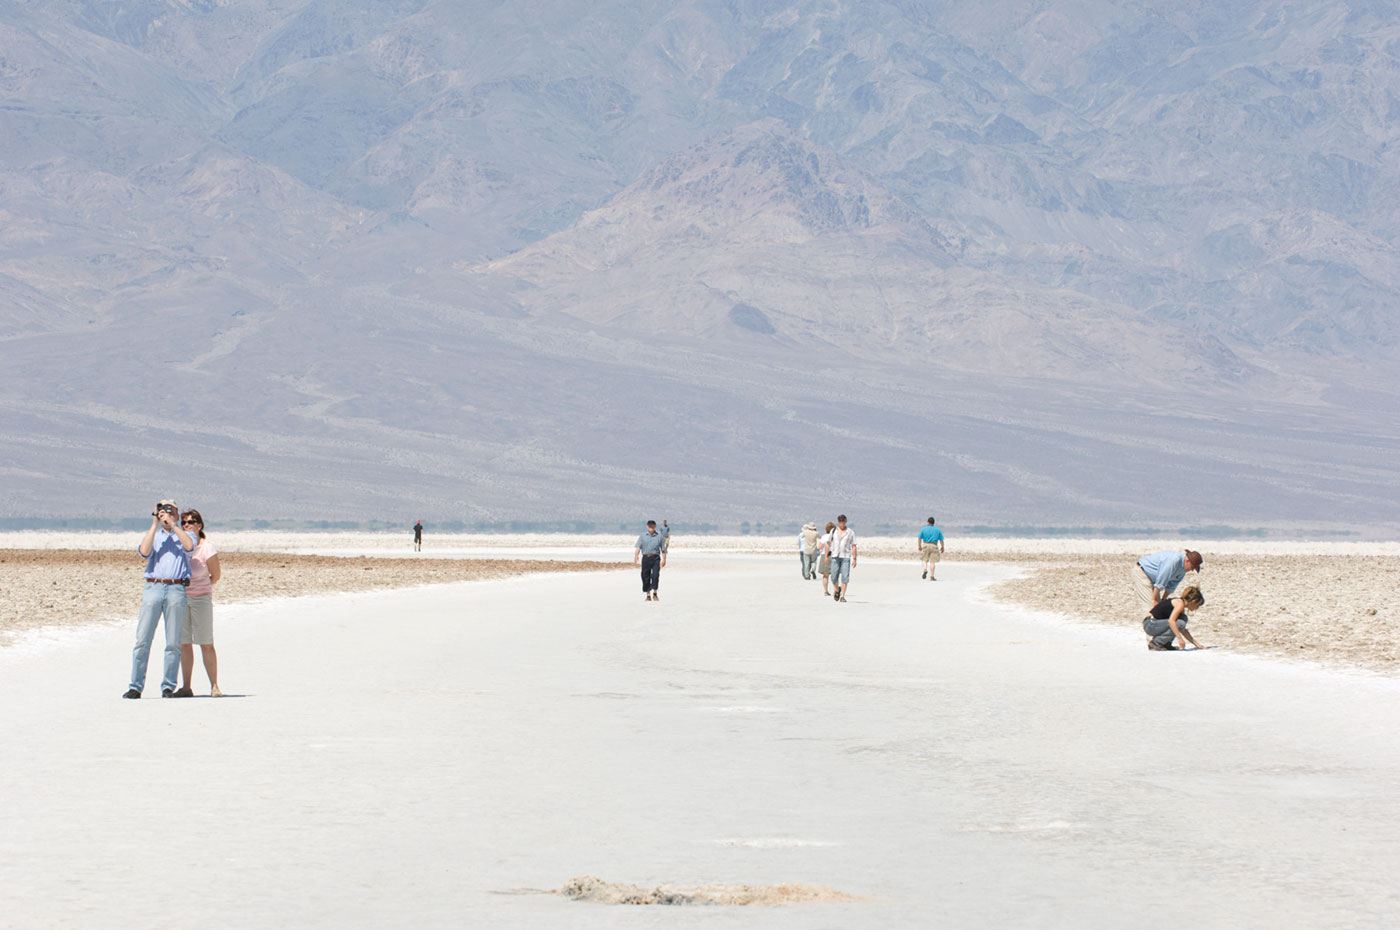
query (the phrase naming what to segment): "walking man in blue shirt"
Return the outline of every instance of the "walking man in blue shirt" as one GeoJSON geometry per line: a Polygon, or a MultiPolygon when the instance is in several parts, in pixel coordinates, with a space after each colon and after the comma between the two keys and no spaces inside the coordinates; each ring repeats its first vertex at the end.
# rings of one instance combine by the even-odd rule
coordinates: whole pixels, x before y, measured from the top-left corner
{"type": "Polygon", "coordinates": [[[935,518],[931,516],[927,518],[927,525],[920,530],[917,543],[924,568],[922,577],[935,581],[934,573],[936,565],[944,551],[944,536],[942,531],[935,526],[935,518]]]}
{"type": "Polygon", "coordinates": [[[1186,570],[1199,572],[1203,563],[1202,554],[1193,550],[1163,550],[1140,558],[1129,571],[1134,593],[1146,612],[1150,612],[1164,598],[1170,595],[1183,580],[1186,570]]]}
{"type": "Polygon", "coordinates": [[[157,623],[163,615],[166,639],[163,664],[162,697],[172,697],[176,688],[181,654],[181,637],[187,609],[187,590],[191,575],[189,555],[196,547],[195,539],[185,532],[179,522],[179,510],[174,500],[162,500],[154,507],[152,523],[138,546],[138,553],[146,559],[145,582],[132,657],[131,682],[123,698],[140,699],[145,684],[149,654],[157,623]]]}
{"type": "Polygon", "coordinates": [[[656,521],[650,519],[647,523],[647,532],[638,537],[634,554],[634,566],[640,562],[642,585],[647,601],[659,601],[659,574],[666,561],[669,535],[664,536],[658,533],[656,521]]]}

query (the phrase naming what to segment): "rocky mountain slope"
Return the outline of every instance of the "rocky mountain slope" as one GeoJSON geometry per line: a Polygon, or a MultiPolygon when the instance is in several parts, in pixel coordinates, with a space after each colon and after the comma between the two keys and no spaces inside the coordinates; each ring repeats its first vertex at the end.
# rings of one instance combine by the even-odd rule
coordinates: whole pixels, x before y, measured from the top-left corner
{"type": "Polygon", "coordinates": [[[0,8],[0,514],[127,513],[161,483],[240,515],[370,519],[427,507],[461,520],[615,518],[661,503],[695,521],[777,518],[836,499],[878,521],[939,501],[958,522],[1400,525],[1393,492],[1396,435],[1400,30],[1386,6],[1368,2],[994,0],[973,6],[878,2],[489,3],[407,0],[353,6],[329,0],[22,0],[0,8]],[[822,464],[839,448],[847,473],[822,464]]]}

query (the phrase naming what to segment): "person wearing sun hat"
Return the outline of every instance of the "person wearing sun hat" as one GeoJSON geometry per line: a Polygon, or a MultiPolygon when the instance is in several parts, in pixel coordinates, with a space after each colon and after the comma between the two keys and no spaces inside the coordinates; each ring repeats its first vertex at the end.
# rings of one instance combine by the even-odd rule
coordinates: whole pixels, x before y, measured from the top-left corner
{"type": "Polygon", "coordinates": [[[190,554],[196,547],[195,541],[179,524],[179,509],[174,500],[166,499],[158,502],[152,512],[152,522],[138,546],[138,552],[146,561],[144,586],[132,659],[131,681],[124,698],[139,699],[144,689],[150,650],[157,623],[164,617],[166,640],[163,665],[162,697],[172,697],[177,687],[181,653],[181,637],[187,609],[187,590],[191,576],[190,554]]]}
{"type": "Polygon", "coordinates": [[[1200,572],[1204,559],[1198,551],[1187,550],[1162,550],[1140,558],[1130,569],[1130,578],[1134,594],[1145,609],[1150,611],[1164,598],[1172,594],[1184,578],[1186,571],[1200,572]]]}

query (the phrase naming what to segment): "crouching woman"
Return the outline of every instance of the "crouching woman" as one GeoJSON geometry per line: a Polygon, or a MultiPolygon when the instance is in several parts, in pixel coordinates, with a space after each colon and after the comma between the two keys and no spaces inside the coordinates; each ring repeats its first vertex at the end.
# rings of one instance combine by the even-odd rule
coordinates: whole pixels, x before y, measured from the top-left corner
{"type": "Polygon", "coordinates": [[[1192,637],[1187,628],[1189,621],[1188,611],[1194,611],[1204,606],[1205,600],[1199,588],[1195,586],[1188,586],[1174,596],[1164,598],[1155,605],[1143,621],[1143,629],[1148,638],[1147,649],[1157,651],[1172,651],[1178,648],[1173,642],[1180,642],[1180,649],[1185,649],[1188,642],[1197,649],[1205,648],[1192,637]]]}

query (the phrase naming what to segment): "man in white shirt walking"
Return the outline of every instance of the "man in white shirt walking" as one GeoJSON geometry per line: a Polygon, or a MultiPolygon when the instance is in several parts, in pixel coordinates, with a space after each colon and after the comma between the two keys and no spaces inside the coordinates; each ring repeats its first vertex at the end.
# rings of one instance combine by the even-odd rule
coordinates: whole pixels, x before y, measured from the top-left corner
{"type": "Polygon", "coordinates": [[[845,595],[848,587],[851,570],[854,566],[857,558],[856,538],[853,530],[847,528],[847,518],[844,514],[837,517],[837,529],[831,534],[830,552],[831,580],[834,586],[833,593],[834,602],[846,603],[845,595]]]}

